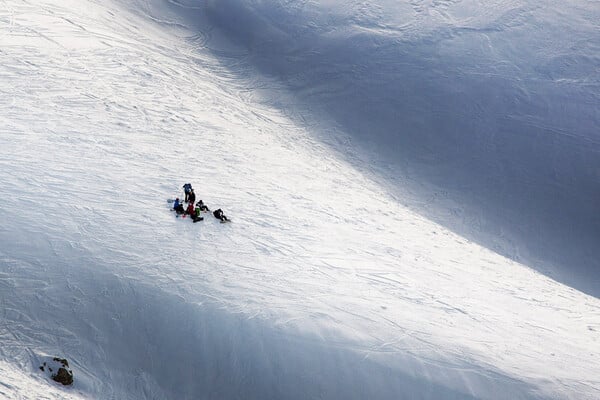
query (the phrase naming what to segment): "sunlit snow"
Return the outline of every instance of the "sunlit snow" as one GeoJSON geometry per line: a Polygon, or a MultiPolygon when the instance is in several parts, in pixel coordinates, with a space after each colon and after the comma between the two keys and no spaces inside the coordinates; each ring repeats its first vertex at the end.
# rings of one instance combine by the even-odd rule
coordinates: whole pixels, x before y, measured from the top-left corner
{"type": "Polygon", "coordinates": [[[600,9],[597,1],[448,1],[118,0],[6,1],[0,3],[0,300],[0,399],[596,399],[600,397],[600,200],[600,9]],[[207,213],[199,224],[175,216],[166,200],[179,196],[188,181],[210,208],[222,208],[234,222],[224,225],[207,213]],[[65,388],[40,371],[40,363],[52,356],[68,359],[76,380],[65,388]]]}

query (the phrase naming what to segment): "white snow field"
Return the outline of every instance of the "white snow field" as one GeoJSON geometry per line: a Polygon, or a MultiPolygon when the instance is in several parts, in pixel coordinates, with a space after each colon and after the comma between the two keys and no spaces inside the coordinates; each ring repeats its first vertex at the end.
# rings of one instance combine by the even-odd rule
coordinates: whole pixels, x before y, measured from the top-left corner
{"type": "Polygon", "coordinates": [[[600,6],[598,1],[464,1],[102,0],[4,0],[0,10],[0,399],[600,399],[600,202],[600,6]],[[165,200],[178,196],[187,181],[210,208],[222,208],[234,222],[223,225],[209,214],[199,223],[176,217],[165,200]],[[56,356],[68,359],[75,378],[73,386],[63,387],[38,369],[44,359],[56,356]]]}

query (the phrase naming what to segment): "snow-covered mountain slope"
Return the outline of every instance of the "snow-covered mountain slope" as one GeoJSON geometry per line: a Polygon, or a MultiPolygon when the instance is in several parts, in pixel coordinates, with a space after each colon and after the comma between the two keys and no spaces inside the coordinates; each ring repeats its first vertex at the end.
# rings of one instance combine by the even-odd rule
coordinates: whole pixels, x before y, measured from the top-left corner
{"type": "Polygon", "coordinates": [[[371,164],[380,179],[402,202],[431,219],[510,258],[517,260],[594,296],[599,296],[600,246],[596,245],[600,236],[600,128],[600,8],[596,1],[491,1],[440,1],[312,2],[219,0],[207,2],[206,12],[213,24],[246,49],[248,62],[284,83],[296,102],[308,104],[309,110],[295,117],[320,111],[338,123],[360,150],[356,156],[371,164]]]}
{"type": "MultiPolygon", "coordinates": [[[[405,206],[423,198],[410,181],[421,175],[382,176],[389,160],[379,147],[394,147],[396,138],[383,132],[389,113],[372,121],[374,146],[364,152],[357,131],[341,124],[334,102],[359,130],[367,111],[350,93],[341,63],[346,47],[319,69],[309,68],[304,78],[296,72],[313,65],[302,43],[314,45],[322,41],[298,41],[298,58],[281,61],[277,56],[286,32],[304,26],[308,36],[325,31],[358,48],[376,49],[351,32],[336,28],[342,19],[327,16],[365,11],[351,28],[406,31],[425,44],[445,31],[428,2],[404,5],[422,19],[410,26],[386,12],[391,3],[380,2],[380,15],[371,3],[352,3],[344,10],[335,2],[291,2],[278,9],[273,2],[51,1],[28,2],[6,1],[0,13],[0,196],[0,302],[0,396],[7,398],[224,399],[389,398],[463,399],[597,398],[600,392],[600,300],[561,283],[462,236],[405,206]],[[181,185],[189,180],[211,208],[222,207],[234,222],[222,225],[208,214],[200,224],[173,217],[165,198],[181,194],[181,185]],[[73,387],[63,388],[47,380],[37,367],[46,354],[68,358],[76,378],[73,387]],[[313,12],[312,24],[301,24],[293,12],[313,12]],[[225,26],[226,15],[239,33],[225,26]],[[258,36],[244,43],[249,31],[258,36]],[[274,41],[269,51],[264,38],[274,41]]],[[[370,102],[367,81],[356,86],[366,105],[370,102]]],[[[527,227],[543,238],[547,233],[536,225],[527,227]]],[[[489,7],[490,21],[503,7],[489,7]]],[[[457,2],[466,13],[474,2],[457,2]]],[[[393,164],[388,169],[394,173],[407,166],[393,164]]],[[[369,76],[367,63],[357,73],[369,76]]],[[[370,85],[380,82],[374,69],[370,85]]],[[[435,197],[424,205],[437,208],[435,197]]],[[[424,105],[440,101],[433,95],[424,105]]]]}

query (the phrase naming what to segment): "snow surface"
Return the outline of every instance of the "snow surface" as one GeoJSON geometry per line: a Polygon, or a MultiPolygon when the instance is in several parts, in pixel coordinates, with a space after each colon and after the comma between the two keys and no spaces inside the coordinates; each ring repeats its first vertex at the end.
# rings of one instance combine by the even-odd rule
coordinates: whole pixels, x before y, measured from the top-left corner
{"type": "Polygon", "coordinates": [[[7,1],[0,8],[0,286],[0,397],[11,399],[308,399],[455,399],[595,399],[600,397],[599,201],[600,8],[597,1],[475,1],[335,1],[63,0],[7,1]],[[221,207],[235,222],[222,225],[208,213],[200,224],[176,218],[165,200],[179,195],[186,181],[211,208],[221,207]],[[48,355],[67,358],[76,378],[73,387],[61,387],[38,370],[48,355]]]}

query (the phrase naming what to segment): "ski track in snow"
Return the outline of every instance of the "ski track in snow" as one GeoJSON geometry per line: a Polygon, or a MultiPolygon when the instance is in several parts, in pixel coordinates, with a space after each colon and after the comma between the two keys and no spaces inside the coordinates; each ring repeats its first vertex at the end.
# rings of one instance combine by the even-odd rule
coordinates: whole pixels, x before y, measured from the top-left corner
{"type": "MultiPolygon", "coordinates": [[[[412,212],[384,190],[367,169],[358,169],[339,153],[354,154],[352,140],[309,114],[289,115],[277,106],[288,103],[285,87],[275,79],[252,72],[248,53],[219,36],[210,25],[191,28],[175,12],[185,5],[191,13],[201,13],[194,2],[64,2],[5,1],[0,12],[0,192],[4,201],[0,211],[0,303],[0,396],[13,399],[62,398],[562,398],[593,399],[600,394],[599,346],[600,306],[598,299],[563,285],[464,238],[412,212]],[[221,225],[209,214],[198,224],[174,217],[165,199],[181,194],[181,184],[190,181],[211,209],[221,207],[235,222],[221,225]],[[68,357],[76,376],[73,388],[64,388],[45,380],[35,365],[44,354],[68,357]],[[337,152],[316,137],[338,146],[337,152]]],[[[425,14],[434,11],[448,20],[451,2],[441,2],[433,9],[424,1],[406,2],[423,21],[376,27],[414,32],[415,24],[436,22],[425,14]]]]}

